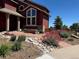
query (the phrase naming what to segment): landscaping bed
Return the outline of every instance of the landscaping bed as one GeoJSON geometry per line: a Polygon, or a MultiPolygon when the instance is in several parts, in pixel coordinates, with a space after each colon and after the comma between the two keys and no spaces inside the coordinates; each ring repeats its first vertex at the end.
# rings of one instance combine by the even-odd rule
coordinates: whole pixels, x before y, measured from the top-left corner
{"type": "MultiPolygon", "coordinates": [[[[16,51],[13,51],[9,50],[9,53],[4,57],[0,56],[0,59],[5,59],[3,58],[8,59],[34,59],[42,55],[42,52],[37,46],[30,43],[24,42],[22,42],[21,45],[22,46],[20,50],[16,51]]],[[[4,38],[0,38],[0,45],[5,45],[11,46],[14,45],[15,42],[9,41],[8,39],[4,38]]],[[[0,47],[1,49],[1,46],[0,47]]],[[[6,48],[5,47],[5,49],[6,49],[6,48]]],[[[3,50],[1,50],[1,51],[2,51],[3,50]]]]}

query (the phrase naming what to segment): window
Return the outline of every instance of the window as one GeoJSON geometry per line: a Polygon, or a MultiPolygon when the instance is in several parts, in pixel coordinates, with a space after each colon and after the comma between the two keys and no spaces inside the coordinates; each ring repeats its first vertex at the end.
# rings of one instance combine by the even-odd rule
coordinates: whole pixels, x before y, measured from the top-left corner
{"type": "Polygon", "coordinates": [[[32,25],[35,25],[35,17],[33,17],[32,20],[32,25]]]}
{"type": "Polygon", "coordinates": [[[33,25],[31,26],[36,25],[36,16],[37,12],[36,9],[32,8],[30,8],[30,9],[26,11],[26,18],[27,16],[26,22],[27,24],[25,25],[33,25]]]}
{"type": "Polygon", "coordinates": [[[31,16],[31,10],[28,10],[27,15],[27,16],[31,16]]]}
{"type": "Polygon", "coordinates": [[[30,18],[27,18],[27,22],[28,20],[27,24],[30,25],[31,23],[30,22],[30,18]]]}

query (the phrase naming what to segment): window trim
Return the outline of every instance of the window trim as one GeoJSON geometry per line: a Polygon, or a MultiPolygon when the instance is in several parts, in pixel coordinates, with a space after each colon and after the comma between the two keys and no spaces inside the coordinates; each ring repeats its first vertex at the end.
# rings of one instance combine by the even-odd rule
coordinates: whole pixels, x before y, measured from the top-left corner
{"type": "Polygon", "coordinates": [[[11,1],[13,2],[17,4],[18,4],[16,1],[12,0],[11,1]]]}
{"type": "Polygon", "coordinates": [[[33,8],[31,8],[27,10],[26,13],[26,26],[37,26],[37,10],[33,8]],[[35,25],[32,24],[32,19],[34,17],[35,17],[35,25]],[[30,25],[28,25],[27,20],[27,18],[30,18],[31,20],[30,21],[30,25]],[[32,9],[35,10],[35,16],[33,16],[32,15],[32,9]],[[28,11],[31,10],[31,16],[28,16],[28,11]]]}

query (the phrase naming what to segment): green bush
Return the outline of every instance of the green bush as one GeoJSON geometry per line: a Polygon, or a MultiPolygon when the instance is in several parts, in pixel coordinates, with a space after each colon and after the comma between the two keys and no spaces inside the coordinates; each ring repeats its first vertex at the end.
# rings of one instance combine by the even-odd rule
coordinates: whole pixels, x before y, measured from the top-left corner
{"type": "Polygon", "coordinates": [[[11,41],[15,41],[16,40],[16,36],[12,36],[10,40],[11,41]]]}
{"type": "Polygon", "coordinates": [[[39,33],[43,33],[42,27],[40,25],[39,27],[38,25],[37,30],[39,33]]]}
{"type": "Polygon", "coordinates": [[[69,33],[67,32],[60,32],[60,36],[63,38],[68,38],[69,37],[69,33]]]}
{"type": "Polygon", "coordinates": [[[6,57],[6,56],[9,52],[10,49],[9,46],[5,45],[1,45],[0,48],[0,56],[6,57]]]}
{"type": "Polygon", "coordinates": [[[52,38],[49,38],[42,41],[45,45],[46,44],[50,46],[57,47],[59,46],[56,40],[52,38]]]}
{"type": "Polygon", "coordinates": [[[21,48],[21,43],[19,42],[14,42],[16,43],[12,46],[11,50],[14,51],[19,51],[21,48]]]}
{"type": "Polygon", "coordinates": [[[26,37],[27,36],[22,35],[20,36],[19,36],[17,41],[20,42],[25,41],[26,37]]]}

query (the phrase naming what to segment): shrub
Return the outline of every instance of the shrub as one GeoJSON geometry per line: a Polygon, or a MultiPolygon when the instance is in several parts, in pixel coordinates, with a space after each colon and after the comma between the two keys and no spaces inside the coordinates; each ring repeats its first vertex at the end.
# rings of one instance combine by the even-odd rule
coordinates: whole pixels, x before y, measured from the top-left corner
{"type": "Polygon", "coordinates": [[[43,33],[42,27],[40,25],[39,27],[38,25],[37,30],[39,33],[43,33]]]}
{"type": "Polygon", "coordinates": [[[22,35],[20,36],[19,36],[17,41],[20,42],[25,41],[26,37],[27,36],[22,35]]]}
{"type": "Polygon", "coordinates": [[[12,36],[10,40],[11,41],[15,41],[16,40],[16,36],[12,36]]]}
{"type": "Polygon", "coordinates": [[[58,47],[58,44],[56,40],[52,38],[48,38],[48,39],[42,41],[43,43],[49,45],[49,46],[58,47]]]}
{"type": "Polygon", "coordinates": [[[19,51],[21,48],[21,43],[19,42],[14,42],[16,43],[12,46],[11,50],[14,51],[19,51]]]}
{"type": "Polygon", "coordinates": [[[67,32],[60,32],[60,36],[63,38],[68,38],[69,37],[69,33],[67,32]]]}
{"type": "Polygon", "coordinates": [[[0,48],[0,56],[6,57],[6,56],[9,52],[10,49],[9,46],[5,45],[1,45],[0,48]]]}

